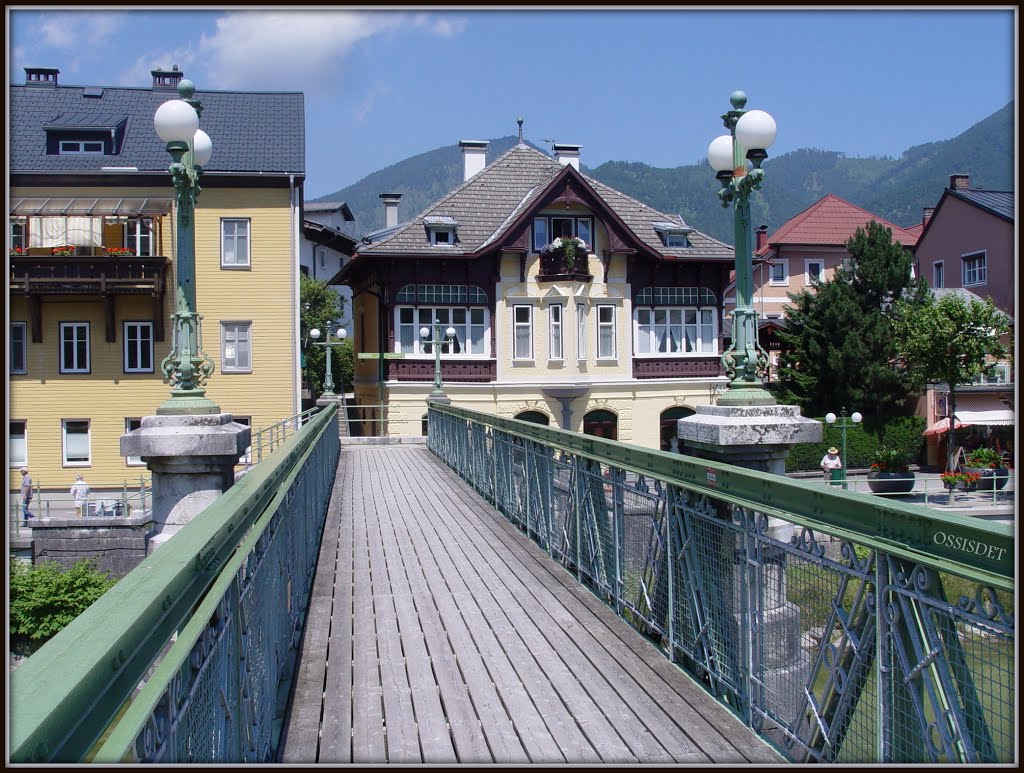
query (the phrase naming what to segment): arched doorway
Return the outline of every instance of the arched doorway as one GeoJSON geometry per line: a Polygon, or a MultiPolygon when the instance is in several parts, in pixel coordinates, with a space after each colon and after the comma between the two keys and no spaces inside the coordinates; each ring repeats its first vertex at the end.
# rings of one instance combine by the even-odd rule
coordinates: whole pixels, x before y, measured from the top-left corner
{"type": "Polygon", "coordinates": [[[695,414],[694,410],[680,406],[673,406],[663,411],[660,415],[660,449],[664,451],[668,451],[677,450],[672,447],[671,439],[677,437],[677,420],[695,414]]]}
{"type": "Polygon", "coordinates": [[[550,422],[549,416],[539,411],[531,410],[521,412],[513,417],[516,419],[533,423],[545,426],[549,426],[550,422]]]}
{"type": "Polygon", "coordinates": [[[583,430],[584,434],[602,437],[606,439],[617,440],[617,418],[616,414],[608,410],[602,409],[595,409],[585,414],[583,422],[583,430]]]}

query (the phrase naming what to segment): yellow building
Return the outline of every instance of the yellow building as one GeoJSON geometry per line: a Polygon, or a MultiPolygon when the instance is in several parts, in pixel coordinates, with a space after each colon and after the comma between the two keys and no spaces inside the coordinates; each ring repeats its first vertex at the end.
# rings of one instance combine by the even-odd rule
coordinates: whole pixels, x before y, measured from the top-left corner
{"type": "Polygon", "coordinates": [[[370,235],[339,275],[352,289],[356,360],[354,385],[357,404],[386,403],[389,435],[420,434],[435,367],[433,348],[419,331],[438,320],[442,337],[449,326],[455,334],[440,354],[445,392],[455,405],[669,450],[678,419],[711,402],[725,381],[720,362],[722,351],[722,293],[734,262],[732,248],[579,172],[579,146],[556,145],[554,159],[522,143],[487,165],[485,142],[464,140],[465,182],[415,218],[398,223],[398,194],[383,194],[386,229],[370,235]],[[574,240],[575,254],[567,253],[565,240],[574,240]]]}
{"type": "MultiPolygon", "coordinates": [[[[93,88],[59,85],[57,69],[26,69],[26,84],[10,87],[9,272],[9,481],[12,491],[20,482],[19,468],[25,463],[43,489],[66,490],[80,471],[94,489],[133,480],[146,473],[145,464],[119,455],[119,438],[170,396],[160,362],[171,351],[171,314],[175,307],[176,210],[168,166],[172,160],[153,128],[153,115],[162,102],[176,98],[181,71],[153,71],[153,88],[93,88]]],[[[202,348],[216,367],[206,393],[222,410],[257,429],[299,412],[298,265],[304,159],[302,93],[201,92],[201,127],[214,141],[213,157],[203,171],[195,218],[197,309],[202,315],[202,348]],[[272,131],[252,130],[273,116],[272,131]]]]}

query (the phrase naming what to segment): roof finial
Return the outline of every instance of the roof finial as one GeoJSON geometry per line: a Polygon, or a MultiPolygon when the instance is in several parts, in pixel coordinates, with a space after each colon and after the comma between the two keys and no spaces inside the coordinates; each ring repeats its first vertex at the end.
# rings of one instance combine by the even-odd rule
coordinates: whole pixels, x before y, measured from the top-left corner
{"type": "Polygon", "coordinates": [[[522,128],[524,120],[522,117],[517,118],[518,130],[518,144],[523,146],[523,135],[522,128]]]}

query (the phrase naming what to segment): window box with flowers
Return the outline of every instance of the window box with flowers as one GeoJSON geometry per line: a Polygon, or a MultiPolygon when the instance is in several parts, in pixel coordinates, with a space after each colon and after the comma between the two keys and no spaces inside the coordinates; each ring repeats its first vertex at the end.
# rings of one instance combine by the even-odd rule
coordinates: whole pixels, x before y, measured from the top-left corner
{"type": "Polygon", "coordinates": [[[915,475],[909,468],[909,461],[904,453],[898,449],[889,448],[884,446],[874,453],[868,476],[868,485],[872,493],[887,495],[911,493],[915,483],[915,475]]]}
{"type": "Polygon", "coordinates": [[[967,453],[966,462],[962,467],[962,472],[968,472],[978,475],[977,489],[983,491],[1002,490],[1005,486],[1009,476],[1008,471],[1004,465],[1001,454],[993,448],[979,448],[967,453]]]}
{"type": "Polygon", "coordinates": [[[962,471],[957,472],[949,471],[945,471],[939,475],[945,487],[951,489],[955,488],[965,491],[975,491],[980,477],[977,473],[962,471]]]}
{"type": "Polygon", "coordinates": [[[20,247],[9,248],[9,257],[22,257],[28,255],[28,250],[24,248],[20,247]]]}
{"type": "Polygon", "coordinates": [[[580,278],[591,279],[588,273],[589,253],[588,244],[578,237],[558,237],[540,249],[541,264],[539,280],[545,277],[563,276],[572,275],[580,278]]]}
{"type": "Polygon", "coordinates": [[[74,256],[76,253],[76,247],[69,245],[63,245],[61,246],[53,247],[50,253],[54,256],[74,256]]]}
{"type": "Polygon", "coordinates": [[[130,248],[114,247],[110,247],[105,250],[107,256],[119,257],[130,256],[135,256],[136,254],[135,250],[130,248]]]}

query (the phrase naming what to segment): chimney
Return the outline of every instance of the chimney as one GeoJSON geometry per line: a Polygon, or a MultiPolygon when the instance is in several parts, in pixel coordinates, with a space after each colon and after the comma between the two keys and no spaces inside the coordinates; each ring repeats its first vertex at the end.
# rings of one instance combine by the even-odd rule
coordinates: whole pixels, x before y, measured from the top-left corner
{"type": "Polygon", "coordinates": [[[25,86],[52,87],[56,87],[58,83],[59,68],[24,67],[26,77],[25,86]]]}
{"type": "Polygon", "coordinates": [[[402,194],[398,193],[382,193],[378,196],[383,200],[385,213],[385,228],[392,228],[398,225],[398,207],[402,194]]]}
{"type": "Polygon", "coordinates": [[[178,65],[175,63],[170,71],[160,69],[152,70],[151,73],[153,80],[152,86],[153,90],[175,90],[183,77],[183,72],[179,70],[178,65]]]}
{"type": "Polygon", "coordinates": [[[767,243],[767,225],[760,225],[755,230],[756,242],[755,251],[760,251],[767,243]]]}
{"type": "Polygon", "coordinates": [[[489,141],[463,140],[458,143],[462,151],[464,162],[464,181],[468,181],[472,177],[484,169],[486,165],[486,151],[489,141]]]}
{"type": "Polygon", "coordinates": [[[923,207],[922,223],[922,227],[926,226],[932,217],[934,213],[935,209],[934,207],[923,207]]]}
{"type": "Polygon", "coordinates": [[[581,145],[571,144],[554,143],[553,148],[556,160],[562,165],[571,164],[578,172],[580,169],[580,151],[581,145]]]}
{"type": "Polygon", "coordinates": [[[954,174],[950,175],[950,181],[949,188],[953,190],[965,190],[969,189],[969,175],[961,173],[959,174],[954,174]]]}

